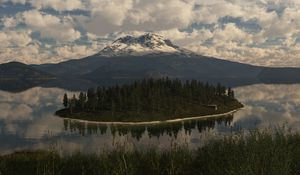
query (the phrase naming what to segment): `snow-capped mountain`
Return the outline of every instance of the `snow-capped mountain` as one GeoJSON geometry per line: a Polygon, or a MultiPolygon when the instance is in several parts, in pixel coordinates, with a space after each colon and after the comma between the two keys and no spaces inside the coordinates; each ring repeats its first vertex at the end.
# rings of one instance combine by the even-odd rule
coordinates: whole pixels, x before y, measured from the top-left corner
{"type": "Polygon", "coordinates": [[[111,44],[107,46],[101,51],[96,55],[103,56],[126,56],[130,55],[137,56],[148,55],[152,54],[167,55],[173,54],[178,55],[183,55],[188,56],[192,54],[192,52],[175,45],[168,39],[164,38],[163,36],[151,33],[147,33],[145,34],[140,36],[134,37],[136,36],[128,36],[122,37],[116,40],[111,44]]]}
{"type": "Polygon", "coordinates": [[[60,77],[73,80],[78,78],[87,80],[101,84],[107,82],[115,83],[141,79],[150,77],[155,78],[167,77],[185,79],[201,79],[206,81],[216,79],[247,78],[255,78],[259,76],[263,68],[250,65],[242,64],[199,55],[187,50],[181,48],[175,45],[169,40],[160,35],[148,33],[140,36],[127,36],[117,39],[98,53],[81,59],[67,61],[56,64],[48,64],[34,66],[38,69],[60,77]]]}

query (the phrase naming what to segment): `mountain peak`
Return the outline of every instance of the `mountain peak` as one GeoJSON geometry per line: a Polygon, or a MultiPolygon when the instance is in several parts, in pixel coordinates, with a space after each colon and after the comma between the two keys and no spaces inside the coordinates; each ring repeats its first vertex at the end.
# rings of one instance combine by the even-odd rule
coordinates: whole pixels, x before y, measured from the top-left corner
{"type": "Polygon", "coordinates": [[[192,53],[175,45],[168,39],[167,39],[160,35],[152,33],[146,33],[146,34],[138,36],[127,36],[119,38],[106,47],[96,55],[107,56],[129,56],[127,55],[137,56],[153,54],[165,54],[188,55],[192,53]]]}

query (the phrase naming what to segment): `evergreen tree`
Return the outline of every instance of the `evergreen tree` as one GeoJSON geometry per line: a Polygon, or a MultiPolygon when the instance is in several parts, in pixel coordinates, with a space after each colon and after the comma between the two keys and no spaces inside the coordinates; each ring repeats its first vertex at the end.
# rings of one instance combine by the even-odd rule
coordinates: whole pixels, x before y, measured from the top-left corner
{"type": "Polygon", "coordinates": [[[73,111],[76,106],[77,100],[75,94],[74,94],[72,99],[69,100],[69,109],[71,114],[73,114],[73,111]]]}
{"type": "Polygon", "coordinates": [[[79,102],[79,106],[81,109],[85,109],[84,108],[86,101],[86,94],[82,92],[80,92],[79,97],[78,104],[79,102]]]}
{"type": "Polygon", "coordinates": [[[232,99],[236,98],[235,97],[234,92],[230,87],[228,89],[227,96],[232,99]]]}
{"type": "Polygon", "coordinates": [[[95,109],[97,105],[97,98],[94,88],[90,88],[89,90],[88,88],[87,96],[87,100],[88,106],[91,110],[95,111],[95,109]]]}
{"type": "Polygon", "coordinates": [[[68,100],[69,102],[67,94],[65,92],[63,99],[63,104],[66,109],[68,106],[68,100]]]}
{"type": "Polygon", "coordinates": [[[88,89],[87,93],[80,92],[78,99],[77,100],[75,94],[72,99],[68,99],[67,94],[64,95],[63,103],[65,108],[69,108],[72,114],[75,108],[77,111],[92,112],[102,112],[109,113],[113,116],[122,113],[129,113],[134,115],[138,115],[146,113],[149,114],[163,114],[175,116],[187,113],[193,113],[194,111],[201,110],[207,106],[213,104],[227,104],[230,102],[235,100],[233,90],[229,87],[226,93],[226,88],[219,83],[215,85],[204,83],[194,80],[183,82],[177,79],[172,80],[167,78],[163,79],[152,79],[137,81],[130,85],[118,85],[110,87],[98,87],[96,91],[92,88],[88,89]]]}

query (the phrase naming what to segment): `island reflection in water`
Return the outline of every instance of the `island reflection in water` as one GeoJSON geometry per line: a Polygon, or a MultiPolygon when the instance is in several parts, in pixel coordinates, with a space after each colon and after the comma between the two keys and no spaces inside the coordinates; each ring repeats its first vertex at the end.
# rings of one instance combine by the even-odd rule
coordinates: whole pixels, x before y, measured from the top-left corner
{"type": "Polygon", "coordinates": [[[95,124],[91,123],[74,121],[75,120],[64,119],[64,127],[65,131],[69,131],[72,133],[78,133],[83,136],[87,135],[100,134],[105,134],[108,132],[115,137],[116,135],[123,136],[130,134],[131,137],[139,141],[146,132],[149,138],[156,137],[159,139],[159,137],[165,134],[171,137],[177,138],[179,132],[184,131],[186,135],[191,135],[192,131],[197,129],[199,133],[207,130],[211,130],[215,128],[215,125],[224,125],[225,127],[230,126],[233,119],[233,115],[228,115],[226,116],[196,120],[185,121],[172,123],[166,123],[146,125],[117,125],[109,124],[111,125],[99,124],[95,124]]]}
{"type": "MultiPolygon", "coordinates": [[[[265,127],[285,125],[296,131],[300,131],[300,85],[269,85],[260,84],[235,88],[236,98],[244,104],[245,108],[231,116],[224,118],[181,122],[170,124],[142,126],[137,126],[97,125],[77,123],[62,119],[53,115],[54,112],[62,107],[62,95],[67,91],[59,88],[33,88],[23,92],[17,93],[11,93],[0,90],[0,153],[8,153],[16,150],[29,149],[46,149],[54,147],[64,152],[79,150],[85,152],[95,152],[113,148],[118,144],[127,143],[129,147],[134,147],[141,148],[152,146],[160,148],[167,148],[173,144],[186,144],[192,149],[201,146],[208,139],[212,136],[227,134],[233,131],[244,129],[267,128],[265,127]]],[[[71,95],[75,92],[67,92],[71,95]]]]}

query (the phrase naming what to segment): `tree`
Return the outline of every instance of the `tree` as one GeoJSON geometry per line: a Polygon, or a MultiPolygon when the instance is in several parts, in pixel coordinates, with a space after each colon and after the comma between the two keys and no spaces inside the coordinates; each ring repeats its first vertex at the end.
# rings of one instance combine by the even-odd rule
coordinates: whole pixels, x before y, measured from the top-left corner
{"type": "Polygon", "coordinates": [[[163,114],[175,116],[185,114],[194,114],[198,109],[201,110],[207,105],[224,103],[226,105],[229,103],[234,102],[234,93],[231,87],[227,89],[219,83],[215,85],[204,83],[194,80],[183,82],[177,79],[174,80],[166,78],[161,79],[153,79],[136,81],[132,84],[117,85],[109,87],[99,87],[95,90],[94,88],[90,88],[86,93],[80,92],[77,100],[75,95],[73,98],[68,99],[67,94],[64,95],[64,105],[72,114],[75,110],[77,111],[99,113],[104,113],[111,112],[112,116],[116,116],[115,114],[123,113],[127,115],[138,114],[136,115],[145,114],[163,114]]]}
{"type": "Polygon", "coordinates": [[[87,97],[88,102],[87,100],[88,105],[91,110],[95,111],[95,110],[97,106],[97,94],[95,92],[94,88],[90,88],[89,90],[88,88],[87,97]]]}
{"type": "Polygon", "coordinates": [[[229,97],[232,99],[236,98],[235,97],[234,91],[232,89],[229,97]]]}
{"type": "Polygon", "coordinates": [[[236,98],[235,97],[234,92],[229,86],[227,94],[229,98],[230,97],[232,99],[236,98]]]}
{"type": "Polygon", "coordinates": [[[71,115],[73,113],[73,109],[75,108],[77,101],[75,94],[74,94],[72,99],[69,100],[69,108],[71,115]]]}
{"type": "Polygon", "coordinates": [[[227,92],[227,96],[230,97],[231,95],[231,87],[229,87],[227,92]]]}
{"type": "Polygon", "coordinates": [[[69,102],[67,94],[65,92],[63,99],[63,104],[66,109],[68,106],[68,100],[69,102]]]}
{"type": "Polygon", "coordinates": [[[79,97],[79,98],[78,102],[81,109],[84,109],[86,101],[86,94],[82,92],[80,92],[79,97]]]}

